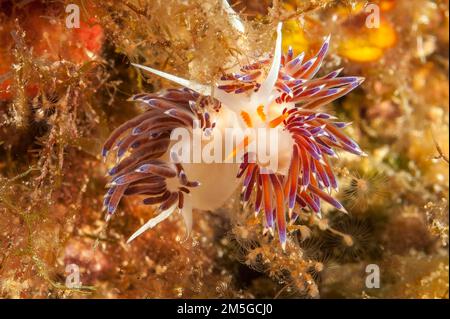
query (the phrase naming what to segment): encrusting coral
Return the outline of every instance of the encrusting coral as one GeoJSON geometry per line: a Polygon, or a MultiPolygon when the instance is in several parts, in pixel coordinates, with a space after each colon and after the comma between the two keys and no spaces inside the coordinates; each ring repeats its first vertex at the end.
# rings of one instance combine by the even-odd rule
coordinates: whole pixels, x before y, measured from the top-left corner
{"type": "MultiPolygon", "coordinates": [[[[229,1],[227,9],[220,0],[114,1],[76,1],[58,2],[37,0],[25,2],[1,1],[0,9],[0,296],[8,298],[112,298],[279,297],[404,298],[448,298],[448,1],[372,0],[379,9],[380,27],[368,28],[366,23],[373,13],[364,1],[229,1]],[[274,32],[278,23],[283,22],[280,62],[285,69],[290,58],[289,45],[297,54],[304,52],[303,64],[320,53],[325,38],[328,52],[314,81],[343,67],[339,79],[366,80],[349,94],[320,107],[320,114],[329,114],[348,124],[344,133],[357,142],[368,156],[363,158],[337,150],[338,160],[329,160],[339,189],[333,196],[349,213],[344,214],[322,201],[321,216],[294,207],[295,223],[289,219],[289,201],[286,205],[286,248],[282,250],[283,232],[274,236],[264,232],[265,215],[254,216],[257,193],[231,191],[220,199],[226,203],[208,212],[195,211],[191,234],[186,240],[183,219],[172,216],[129,244],[125,241],[141,225],[158,214],[157,207],[142,204],[140,196],[125,196],[115,209],[115,216],[106,223],[102,212],[104,185],[111,181],[108,172],[115,164],[101,161],[102,144],[117,127],[149,112],[126,100],[143,92],[159,101],[165,98],[157,93],[176,94],[188,107],[192,95],[204,121],[213,124],[219,100],[223,106],[231,104],[218,98],[197,100],[198,94],[190,90],[173,89],[174,83],[134,68],[131,63],[147,66],[211,88],[221,82],[213,91],[241,97],[252,92],[267,79],[274,58],[274,32]],[[80,30],[65,28],[65,4],[78,4],[81,16],[80,30]],[[380,267],[380,289],[365,287],[366,268],[371,263],[380,267]],[[80,284],[72,286],[67,283],[74,266],[79,272],[80,284]],[[256,61],[263,61],[259,70],[238,70],[256,61]]],[[[237,113],[237,121],[244,127],[257,124],[262,114],[257,112],[237,113]]],[[[287,98],[294,87],[287,78],[277,82],[277,90],[287,98]]],[[[241,178],[258,179],[249,174],[250,162],[241,178]]],[[[277,116],[264,112],[268,120],[283,114],[283,107],[277,116]]],[[[188,183],[197,181],[187,172],[188,183]]],[[[170,112],[163,117],[178,119],[170,112]]],[[[321,187],[328,192],[322,176],[321,187]]],[[[225,177],[216,180],[218,188],[225,177]]],[[[293,152],[285,160],[290,164],[293,152]]]]}

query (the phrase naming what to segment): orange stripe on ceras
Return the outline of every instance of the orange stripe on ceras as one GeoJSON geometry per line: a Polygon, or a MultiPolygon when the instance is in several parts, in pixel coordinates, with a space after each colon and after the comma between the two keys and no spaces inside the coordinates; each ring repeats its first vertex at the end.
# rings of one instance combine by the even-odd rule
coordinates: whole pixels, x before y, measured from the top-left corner
{"type": "Polygon", "coordinates": [[[269,122],[269,126],[270,128],[274,128],[278,126],[280,124],[289,116],[288,112],[285,112],[285,113],[277,117],[269,122]]]}
{"type": "Polygon", "coordinates": [[[291,161],[291,165],[289,169],[289,174],[290,178],[289,181],[290,183],[289,188],[289,192],[288,196],[289,200],[289,213],[291,216],[295,203],[295,198],[297,193],[299,173],[300,173],[300,160],[299,149],[297,145],[294,145],[293,150],[292,158],[291,161]]]}
{"type": "Polygon", "coordinates": [[[267,225],[269,228],[273,227],[272,203],[272,196],[269,178],[268,174],[261,174],[262,188],[263,192],[263,196],[264,208],[267,225]]]}
{"type": "Polygon", "coordinates": [[[285,240],[286,236],[286,223],[284,205],[284,199],[282,187],[280,182],[278,178],[275,174],[271,174],[270,176],[275,193],[276,203],[276,213],[277,225],[279,233],[280,240],[282,240],[282,244],[285,240]]]}

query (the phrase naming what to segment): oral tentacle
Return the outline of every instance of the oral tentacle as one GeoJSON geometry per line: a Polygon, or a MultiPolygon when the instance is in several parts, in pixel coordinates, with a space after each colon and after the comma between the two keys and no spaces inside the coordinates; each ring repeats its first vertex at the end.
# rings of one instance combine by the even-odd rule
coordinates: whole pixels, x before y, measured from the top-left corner
{"type": "Polygon", "coordinates": [[[154,227],[161,222],[169,217],[174,211],[176,207],[176,205],[172,205],[172,206],[163,211],[157,216],[153,218],[148,221],[131,236],[130,237],[127,241],[127,244],[131,242],[146,231],[154,227]]]}
{"type": "Polygon", "coordinates": [[[188,88],[200,94],[207,96],[211,96],[211,89],[209,86],[197,83],[197,82],[185,79],[165,72],[146,66],[134,63],[130,63],[135,67],[154,74],[158,76],[166,79],[170,81],[178,84],[186,88],[188,88]]]}

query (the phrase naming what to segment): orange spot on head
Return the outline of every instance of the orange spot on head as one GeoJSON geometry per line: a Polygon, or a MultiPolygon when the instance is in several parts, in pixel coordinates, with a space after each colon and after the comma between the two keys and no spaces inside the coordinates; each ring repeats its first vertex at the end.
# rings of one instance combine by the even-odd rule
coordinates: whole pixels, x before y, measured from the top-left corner
{"type": "Polygon", "coordinates": [[[252,126],[253,128],[253,124],[250,116],[247,112],[243,111],[241,111],[241,116],[246,125],[251,128],[252,126]]]}
{"type": "Polygon", "coordinates": [[[261,120],[264,122],[266,121],[266,115],[264,111],[264,107],[263,105],[259,105],[257,109],[257,113],[261,120]]]}

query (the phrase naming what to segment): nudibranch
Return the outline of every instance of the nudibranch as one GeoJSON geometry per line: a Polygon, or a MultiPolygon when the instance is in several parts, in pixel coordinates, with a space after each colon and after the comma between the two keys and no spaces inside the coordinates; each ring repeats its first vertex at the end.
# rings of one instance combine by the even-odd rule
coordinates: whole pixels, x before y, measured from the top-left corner
{"type": "MultiPolygon", "coordinates": [[[[132,64],[136,67],[179,84],[184,88],[170,89],[157,93],[143,93],[134,95],[130,100],[141,103],[145,108],[144,112],[115,129],[105,143],[102,156],[106,157],[110,151],[115,150],[117,164],[109,170],[111,181],[103,203],[108,218],[115,212],[121,199],[125,196],[136,195],[144,196],[143,205],[158,205],[159,214],[146,223],[130,237],[130,241],[170,216],[175,211],[179,211],[184,219],[188,233],[192,225],[192,210],[215,210],[231,198],[237,187],[242,186],[242,203],[251,203],[257,216],[261,211],[262,231],[277,236],[284,250],[286,244],[288,223],[294,223],[300,210],[320,215],[322,201],[329,203],[338,210],[346,212],[341,203],[330,194],[339,187],[332,169],[331,158],[337,157],[336,149],[362,156],[366,155],[356,143],[341,131],[349,124],[340,122],[333,116],[318,109],[325,105],[345,95],[362,83],[363,78],[354,76],[338,77],[342,68],[321,77],[314,77],[320,68],[329,47],[329,36],[315,55],[304,62],[304,52],[295,57],[291,47],[285,54],[281,52],[282,24],[278,23],[274,53],[268,57],[243,66],[236,72],[223,75],[214,87],[201,84],[141,65],[132,64]],[[278,165],[276,170],[269,171],[258,161],[250,160],[252,154],[245,152],[240,163],[182,163],[171,150],[171,132],[180,126],[192,131],[196,125],[214,139],[221,138],[213,134],[229,128],[269,128],[277,130],[279,144],[277,156],[278,165]]],[[[243,23],[233,13],[231,22],[238,31],[243,31],[243,23]]],[[[225,6],[226,11],[230,13],[231,8],[225,6]]]]}

